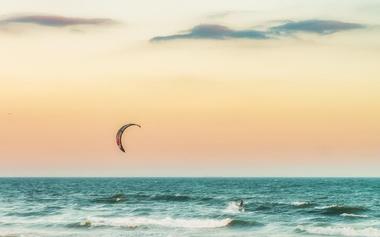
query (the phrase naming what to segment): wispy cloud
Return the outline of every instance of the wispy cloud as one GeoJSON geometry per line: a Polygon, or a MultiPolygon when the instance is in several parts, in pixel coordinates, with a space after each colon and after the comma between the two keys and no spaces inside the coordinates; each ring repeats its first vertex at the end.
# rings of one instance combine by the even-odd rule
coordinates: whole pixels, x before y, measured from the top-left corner
{"type": "Polygon", "coordinates": [[[265,33],[260,31],[252,30],[234,30],[222,25],[201,24],[194,27],[185,33],[180,34],[176,34],[164,36],[160,36],[152,38],[151,41],[163,41],[167,40],[186,39],[219,39],[219,40],[235,38],[260,39],[268,39],[265,33]]]}
{"type": "Polygon", "coordinates": [[[279,25],[271,27],[261,31],[252,29],[240,30],[235,30],[222,25],[216,25],[204,24],[198,25],[189,30],[184,33],[175,34],[163,36],[158,36],[151,39],[152,42],[186,39],[214,39],[218,40],[237,39],[236,38],[257,40],[270,39],[287,36],[302,32],[309,33],[313,33],[323,35],[337,33],[337,32],[364,28],[367,26],[362,24],[328,20],[305,20],[303,21],[288,21],[279,25]]]}
{"type": "Polygon", "coordinates": [[[0,20],[0,25],[7,26],[15,24],[30,25],[37,25],[51,27],[62,27],[82,25],[90,25],[94,26],[105,25],[115,24],[116,21],[106,18],[91,18],[69,17],[53,15],[24,15],[22,16],[14,16],[6,18],[0,20]]]}
{"type": "Polygon", "coordinates": [[[322,34],[330,34],[335,33],[340,31],[344,31],[363,28],[365,27],[364,25],[355,23],[350,23],[338,21],[326,20],[307,20],[303,21],[293,21],[277,26],[269,28],[271,32],[285,34],[289,34],[301,32],[313,33],[322,34]]]}
{"type": "Polygon", "coordinates": [[[214,13],[207,16],[207,18],[215,19],[219,18],[223,18],[231,16],[236,16],[249,15],[257,13],[257,11],[247,10],[232,10],[228,11],[223,11],[214,13]]]}

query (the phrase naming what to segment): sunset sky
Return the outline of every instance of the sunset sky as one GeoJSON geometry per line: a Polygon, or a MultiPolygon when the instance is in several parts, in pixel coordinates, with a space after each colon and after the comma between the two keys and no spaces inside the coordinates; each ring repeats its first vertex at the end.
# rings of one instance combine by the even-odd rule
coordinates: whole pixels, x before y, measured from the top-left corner
{"type": "Polygon", "coordinates": [[[380,154],[380,1],[376,0],[276,0],[237,0],[233,1],[195,0],[191,1],[173,0],[148,1],[144,0],[2,0],[0,12],[0,176],[379,176],[380,154]],[[142,128],[130,128],[124,139],[127,153],[122,153],[116,146],[115,135],[118,128],[129,122],[140,123],[142,128]]]}

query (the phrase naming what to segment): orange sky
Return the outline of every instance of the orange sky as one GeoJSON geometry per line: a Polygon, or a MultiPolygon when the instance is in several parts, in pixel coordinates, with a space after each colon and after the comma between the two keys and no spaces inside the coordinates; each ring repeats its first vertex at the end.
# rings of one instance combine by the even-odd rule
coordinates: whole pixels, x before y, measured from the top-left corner
{"type": "MultiPolygon", "coordinates": [[[[132,2],[122,3],[118,2],[105,6],[95,0],[95,9],[82,12],[68,3],[61,9],[62,4],[39,1],[32,7],[27,5],[16,11],[17,6],[9,0],[4,5],[8,15],[27,12],[48,12],[52,14],[87,17],[104,17],[117,20],[120,24],[98,28],[29,26],[21,24],[0,26],[0,122],[0,176],[378,176],[380,135],[380,73],[379,69],[380,35],[376,27],[326,35],[308,34],[259,41],[248,39],[214,40],[183,40],[153,43],[148,40],[157,35],[165,35],[189,28],[199,21],[208,23],[206,15],[235,7],[228,4],[213,8],[211,3],[204,6],[197,2],[183,15],[171,12],[166,17],[157,13],[157,19],[143,11],[143,6],[132,2]],[[142,129],[132,128],[125,137],[127,154],[120,153],[115,143],[115,135],[118,128],[129,121],[142,124],[142,129]],[[124,17],[117,11],[119,3],[141,10],[124,17]],[[179,20],[168,25],[169,18],[179,20]]],[[[219,19],[221,23],[239,27],[266,22],[283,8],[285,18],[305,18],[301,13],[293,13],[287,4],[279,7],[242,1],[236,2],[245,8],[259,7],[263,13],[251,18],[246,14],[219,19]]],[[[346,11],[338,12],[343,20],[371,25],[379,19],[369,12],[353,18],[352,2],[347,3],[346,11]]],[[[311,18],[330,17],[323,5],[316,5],[311,18]]],[[[164,9],[169,12],[168,2],[164,1],[164,9]]],[[[311,12],[312,6],[305,6],[305,12],[311,12]]]]}

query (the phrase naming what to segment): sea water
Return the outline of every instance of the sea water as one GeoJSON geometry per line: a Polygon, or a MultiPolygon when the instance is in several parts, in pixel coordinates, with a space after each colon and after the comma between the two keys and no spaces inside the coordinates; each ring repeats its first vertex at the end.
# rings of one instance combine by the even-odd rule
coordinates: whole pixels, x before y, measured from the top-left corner
{"type": "Polygon", "coordinates": [[[380,236],[380,179],[370,178],[0,178],[0,236],[16,237],[21,236],[29,237],[52,236],[161,236],[173,237],[178,236],[190,237],[203,236],[323,236],[380,236]],[[244,201],[243,208],[239,207],[240,200],[244,201]]]}

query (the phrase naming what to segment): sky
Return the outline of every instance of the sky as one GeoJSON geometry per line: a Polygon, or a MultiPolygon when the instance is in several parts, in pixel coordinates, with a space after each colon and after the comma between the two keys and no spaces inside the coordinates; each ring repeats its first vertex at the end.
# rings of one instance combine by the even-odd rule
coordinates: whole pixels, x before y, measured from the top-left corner
{"type": "Polygon", "coordinates": [[[379,176],[380,148],[380,0],[267,0],[204,1],[162,0],[153,1],[139,0],[33,0],[2,0],[0,14],[0,176],[255,176],[379,176]],[[130,122],[141,124],[141,128],[129,128],[123,139],[127,152],[123,153],[116,147],[115,136],[119,127],[130,122]]]}

